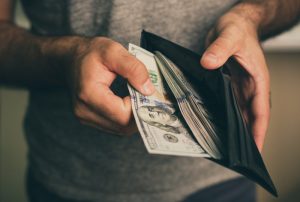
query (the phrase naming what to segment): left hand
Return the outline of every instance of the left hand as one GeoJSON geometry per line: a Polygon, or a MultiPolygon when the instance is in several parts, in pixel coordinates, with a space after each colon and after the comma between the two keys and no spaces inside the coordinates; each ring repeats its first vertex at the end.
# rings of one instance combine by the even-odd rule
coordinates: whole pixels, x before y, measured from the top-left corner
{"type": "Polygon", "coordinates": [[[257,31],[257,26],[251,19],[244,16],[239,12],[237,12],[233,9],[219,19],[216,25],[209,33],[207,37],[207,45],[208,47],[201,59],[201,64],[204,68],[211,69],[216,69],[220,67],[232,56],[243,68],[234,68],[230,69],[232,76],[232,80],[235,91],[244,116],[252,131],[256,143],[259,150],[262,151],[264,141],[269,123],[270,111],[270,82],[269,73],[262,49],[259,42],[257,31]]]}

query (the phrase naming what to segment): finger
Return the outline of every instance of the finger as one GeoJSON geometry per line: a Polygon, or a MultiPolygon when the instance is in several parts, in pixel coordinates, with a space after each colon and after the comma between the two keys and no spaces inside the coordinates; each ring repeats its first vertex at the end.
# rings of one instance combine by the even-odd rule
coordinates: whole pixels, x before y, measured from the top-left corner
{"type": "MultiPolygon", "coordinates": [[[[252,133],[257,146],[261,152],[263,145],[265,137],[269,123],[270,112],[269,91],[269,79],[268,74],[265,69],[268,68],[262,62],[257,63],[251,62],[252,63],[244,63],[244,70],[241,68],[237,68],[233,73],[246,71],[248,75],[246,79],[240,74],[233,74],[233,81],[236,85],[240,85],[240,90],[237,94],[242,96],[237,96],[240,100],[242,104],[241,106],[244,112],[247,123],[249,123],[251,127],[252,133]],[[239,79],[242,79],[243,83],[238,83],[239,79]],[[252,68],[248,66],[257,67],[261,68],[252,68]],[[254,69],[257,73],[252,73],[254,69]],[[249,69],[249,71],[246,70],[249,69]]],[[[258,57],[255,57],[258,59],[255,61],[259,61],[258,57]]]]}
{"type": "Polygon", "coordinates": [[[104,117],[88,109],[87,107],[86,112],[87,110],[86,118],[85,120],[96,125],[101,128],[107,129],[107,130],[118,134],[119,135],[124,135],[128,136],[133,134],[137,132],[138,130],[134,119],[132,116],[131,118],[126,126],[121,126],[107,118],[104,117]]]}
{"type": "Polygon", "coordinates": [[[119,125],[124,126],[128,125],[132,117],[131,102],[129,96],[123,98],[116,96],[106,84],[100,82],[95,85],[94,83],[89,84],[89,83],[85,85],[83,90],[80,96],[81,101],[91,108],[94,111],[100,114],[106,118],[114,122],[119,125]]]}
{"type": "Polygon", "coordinates": [[[259,150],[262,151],[264,141],[267,130],[269,124],[270,114],[270,81],[269,74],[266,62],[262,51],[259,45],[255,43],[250,43],[255,47],[249,47],[250,53],[241,52],[241,56],[237,55],[237,60],[244,68],[250,75],[254,84],[252,90],[247,85],[248,91],[252,92],[251,99],[251,126],[253,135],[256,143],[259,150]]]}
{"type": "Polygon", "coordinates": [[[110,71],[101,63],[97,62],[96,57],[91,56],[82,62],[86,68],[83,69],[81,74],[84,79],[81,83],[81,88],[80,93],[78,97],[81,103],[82,102],[87,106],[88,106],[94,111],[100,114],[104,117],[120,125],[125,125],[129,122],[131,115],[131,105],[129,97],[123,99],[117,96],[111,91],[110,86],[115,78],[115,73],[110,71]]]}
{"type": "Polygon", "coordinates": [[[215,29],[211,29],[208,33],[206,38],[205,41],[205,47],[208,48],[211,43],[215,40],[215,33],[216,35],[215,29]]]}
{"type": "Polygon", "coordinates": [[[76,116],[79,118],[80,122],[84,123],[86,125],[90,125],[97,126],[97,128],[104,129],[102,130],[112,132],[116,133],[119,133],[121,127],[117,124],[106,118],[92,111],[89,107],[84,104],[77,104],[77,107],[75,111],[76,116]]]}
{"type": "Polygon", "coordinates": [[[225,31],[220,34],[220,35],[207,49],[202,56],[201,60],[200,62],[203,67],[209,69],[214,69],[218,68],[224,64],[228,59],[231,56],[237,51],[237,47],[238,41],[236,36],[235,38],[235,35],[228,34],[230,33],[225,31]]]}
{"type": "Polygon", "coordinates": [[[134,119],[131,119],[131,120],[127,126],[123,127],[113,122],[106,118],[105,118],[98,114],[90,110],[89,107],[82,104],[80,107],[80,114],[76,113],[78,114],[76,115],[80,117],[81,124],[82,123],[86,125],[91,126],[105,132],[112,133],[116,135],[129,136],[137,132],[138,131],[134,119]]]}
{"type": "Polygon", "coordinates": [[[256,84],[257,88],[257,93],[254,95],[252,103],[252,112],[253,116],[252,131],[255,141],[259,150],[262,151],[264,141],[267,130],[269,124],[270,114],[269,90],[265,87],[262,87],[266,85],[267,84],[256,84]]]}
{"type": "Polygon", "coordinates": [[[115,79],[117,75],[113,72],[112,72],[103,64],[99,60],[97,53],[93,53],[95,54],[90,54],[85,57],[80,65],[85,68],[80,68],[81,81],[79,82],[80,86],[82,89],[89,88],[84,86],[92,84],[91,85],[96,82],[106,84],[104,85],[110,86],[115,79]]]}
{"type": "Polygon", "coordinates": [[[106,55],[105,60],[105,65],[106,65],[112,69],[113,71],[127,79],[131,85],[144,95],[150,95],[155,92],[155,88],[151,82],[150,77],[149,79],[149,74],[144,64],[137,59],[128,52],[123,46],[119,45],[114,45],[110,52],[106,55]]]}
{"type": "Polygon", "coordinates": [[[81,73],[83,78],[81,84],[80,93],[78,97],[81,102],[90,107],[94,111],[106,118],[119,125],[126,126],[129,122],[132,114],[131,109],[131,105],[129,97],[121,98],[117,96],[111,91],[110,86],[112,82],[115,78],[115,73],[111,72],[105,65],[97,61],[97,57],[94,57],[94,55],[89,56],[82,62],[84,67],[81,73]]]}

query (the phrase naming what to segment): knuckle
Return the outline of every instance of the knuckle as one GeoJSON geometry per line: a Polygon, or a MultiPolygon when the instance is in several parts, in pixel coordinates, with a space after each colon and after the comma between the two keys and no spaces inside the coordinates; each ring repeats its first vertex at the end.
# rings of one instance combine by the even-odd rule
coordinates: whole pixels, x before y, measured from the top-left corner
{"type": "Polygon", "coordinates": [[[228,45],[228,39],[223,37],[220,37],[214,44],[214,48],[217,49],[219,49],[221,51],[227,51],[228,46],[227,48],[226,45],[227,43],[228,45]]]}
{"type": "Polygon", "coordinates": [[[109,56],[113,53],[119,52],[123,49],[125,49],[121,44],[114,41],[108,38],[104,37],[95,37],[92,41],[92,45],[97,52],[99,51],[100,55],[105,59],[105,58],[109,58],[109,56]]]}
{"type": "Polygon", "coordinates": [[[107,45],[102,47],[100,53],[101,57],[103,60],[104,64],[105,64],[109,66],[108,64],[111,64],[115,62],[116,56],[117,55],[121,55],[122,53],[125,49],[122,45],[116,42],[112,41],[107,45]]]}
{"type": "Polygon", "coordinates": [[[83,82],[81,86],[77,95],[77,98],[79,102],[86,103],[84,104],[90,103],[92,102],[91,98],[92,92],[93,94],[92,90],[93,88],[91,83],[87,82],[83,82]]]}
{"type": "Polygon", "coordinates": [[[99,47],[110,45],[108,44],[112,43],[112,40],[108,38],[104,37],[96,37],[92,39],[91,43],[96,46],[101,46],[99,47]]]}
{"type": "Polygon", "coordinates": [[[119,52],[125,48],[119,43],[113,41],[109,44],[108,49],[109,51],[114,52],[119,52]]]}
{"type": "Polygon", "coordinates": [[[230,38],[225,36],[220,36],[212,45],[211,47],[211,51],[215,53],[217,56],[222,57],[226,57],[230,56],[235,53],[238,49],[239,45],[239,43],[234,41],[230,38]]]}
{"type": "Polygon", "coordinates": [[[98,52],[103,53],[107,48],[111,42],[111,40],[107,38],[103,37],[96,37],[92,39],[90,43],[90,51],[93,52],[98,52]]]}
{"type": "Polygon", "coordinates": [[[136,76],[134,75],[139,76],[137,75],[139,71],[140,70],[144,67],[143,66],[137,59],[133,59],[129,62],[128,63],[128,64],[126,68],[127,68],[126,70],[126,74],[125,76],[127,77],[132,76],[136,76]]]}
{"type": "Polygon", "coordinates": [[[128,126],[128,125],[130,121],[129,119],[121,117],[117,118],[116,122],[118,125],[117,129],[119,130],[123,129],[128,126]]]}
{"type": "Polygon", "coordinates": [[[74,113],[75,115],[80,121],[84,121],[85,119],[85,113],[83,107],[79,104],[77,104],[74,109],[74,113]]]}
{"type": "Polygon", "coordinates": [[[109,59],[111,55],[116,55],[114,54],[118,53],[124,49],[124,47],[120,44],[111,40],[110,41],[106,43],[107,44],[103,46],[101,50],[102,55],[105,59],[109,59]]]}
{"type": "Polygon", "coordinates": [[[79,102],[80,101],[86,103],[90,102],[89,101],[89,96],[86,90],[82,90],[78,95],[79,102]]]}

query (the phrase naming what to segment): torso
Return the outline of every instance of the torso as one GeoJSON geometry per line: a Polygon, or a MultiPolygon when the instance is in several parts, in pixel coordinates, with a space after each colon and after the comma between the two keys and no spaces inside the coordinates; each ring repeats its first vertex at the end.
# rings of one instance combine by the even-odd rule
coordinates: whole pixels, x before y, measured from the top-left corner
{"type": "MultiPolygon", "coordinates": [[[[196,190],[226,179],[233,178],[234,174],[202,158],[173,157],[148,154],[138,133],[130,138],[123,138],[107,134],[98,130],[81,125],[73,115],[71,102],[67,93],[63,90],[56,91],[32,91],[25,121],[26,134],[29,145],[30,163],[36,177],[40,181],[49,189],[60,194],[80,199],[97,198],[97,197],[115,199],[122,196],[134,197],[138,201],[137,196],[147,195],[151,199],[159,196],[165,197],[165,201],[176,201],[181,197],[196,190]]],[[[126,46],[128,42],[139,44],[139,39],[142,29],[152,32],[184,46],[198,52],[203,51],[203,45],[205,36],[218,17],[232,6],[238,0],[169,0],[165,1],[159,0],[146,1],[142,0],[68,0],[23,0],[24,8],[32,23],[32,31],[36,34],[48,36],[80,35],[87,36],[105,36],[113,39],[126,46]]],[[[120,79],[112,87],[117,94],[123,94],[127,92],[124,80],[120,79]]]]}

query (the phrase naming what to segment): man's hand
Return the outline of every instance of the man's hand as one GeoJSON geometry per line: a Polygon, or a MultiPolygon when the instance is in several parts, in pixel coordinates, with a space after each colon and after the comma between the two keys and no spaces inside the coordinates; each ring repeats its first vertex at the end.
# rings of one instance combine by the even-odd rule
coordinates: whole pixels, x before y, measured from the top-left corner
{"type": "Polygon", "coordinates": [[[209,33],[207,37],[207,43],[208,47],[201,59],[202,66],[208,69],[215,69],[221,66],[232,56],[243,68],[234,68],[230,69],[232,76],[233,85],[245,118],[247,123],[250,124],[258,149],[261,151],[263,147],[264,140],[269,123],[270,111],[270,84],[269,74],[263,52],[260,45],[257,32],[258,32],[258,25],[251,19],[244,15],[241,15],[242,10],[240,8],[236,9],[235,8],[220,18],[216,25],[209,33]]]}
{"type": "Polygon", "coordinates": [[[140,92],[145,95],[149,95],[153,93],[155,89],[150,80],[145,66],[128,52],[123,46],[118,43],[106,38],[97,37],[92,39],[78,36],[54,37],[45,37],[32,35],[25,30],[14,25],[12,21],[14,2],[10,0],[0,1],[0,85],[12,86],[43,90],[48,89],[69,88],[73,99],[75,114],[82,123],[116,134],[132,134],[138,130],[132,118],[131,104],[129,96],[122,98],[117,96],[110,90],[110,86],[118,74],[128,80],[128,82],[140,92]]]}
{"type": "Polygon", "coordinates": [[[144,95],[149,95],[153,93],[155,89],[150,80],[145,66],[133,56],[129,54],[127,50],[120,44],[109,39],[100,37],[90,40],[85,48],[79,48],[80,51],[75,55],[75,62],[74,66],[69,68],[69,75],[73,75],[70,79],[70,84],[74,99],[75,115],[79,118],[82,123],[116,134],[123,135],[121,134],[130,135],[137,131],[135,122],[132,118],[131,102],[129,96],[122,98],[117,96],[110,90],[110,86],[118,74],[127,79],[131,85],[144,95]]]}

